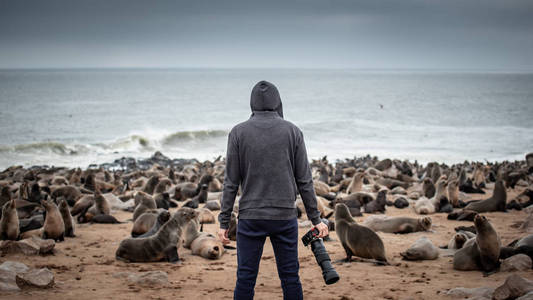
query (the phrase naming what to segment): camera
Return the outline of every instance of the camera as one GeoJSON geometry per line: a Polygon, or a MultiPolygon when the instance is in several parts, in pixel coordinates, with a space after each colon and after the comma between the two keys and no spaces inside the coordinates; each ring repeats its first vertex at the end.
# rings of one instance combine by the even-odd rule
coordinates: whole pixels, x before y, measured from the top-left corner
{"type": "MultiPolygon", "coordinates": [[[[331,264],[331,260],[326,250],[321,238],[318,238],[319,233],[318,229],[314,228],[307,232],[301,239],[303,243],[306,247],[311,243],[311,249],[316,259],[319,266],[321,267],[324,280],[327,285],[332,284],[338,281],[340,278],[338,274],[331,264]]],[[[322,221],[327,225],[326,220],[326,222],[322,221]]]]}

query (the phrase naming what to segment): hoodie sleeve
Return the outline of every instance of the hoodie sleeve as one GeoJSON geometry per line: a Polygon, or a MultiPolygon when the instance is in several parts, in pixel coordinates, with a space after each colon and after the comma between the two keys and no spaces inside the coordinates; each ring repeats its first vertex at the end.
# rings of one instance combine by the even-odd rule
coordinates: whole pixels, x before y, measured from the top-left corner
{"type": "Polygon", "coordinates": [[[297,143],[295,157],[295,169],[294,171],[297,187],[303,201],[308,219],[311,220],[312,224],[316,225],[320,223],[320,213],[317,208],[317,200],[315,194],[312,177],[305,146],[303,135],[300,131],[299,140],[297,143]]]}
{"type": "Polygon", "coordinates": [[[228,229],[232,211],[237,193],[241,180],[238,145],[235,136],[234,130],[232,130],[228,136],[228,141],[226,161],[225,174],[221,205],[221,211],[218,217],[221,229],[228,229]]]}

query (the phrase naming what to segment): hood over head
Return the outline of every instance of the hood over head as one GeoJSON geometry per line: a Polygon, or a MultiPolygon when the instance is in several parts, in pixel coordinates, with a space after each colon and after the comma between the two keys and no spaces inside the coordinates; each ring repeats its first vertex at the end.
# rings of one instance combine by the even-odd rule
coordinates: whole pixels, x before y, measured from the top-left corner
{"type": "Polygon", "coordinates": [[[253,88],[251,93],[250,104],[252,112],[257,111],[276,111],[281,118],[283,118],[283,112],[281,99],[277,88],[272,83],[265,81],[260,81],[253,88]]]}

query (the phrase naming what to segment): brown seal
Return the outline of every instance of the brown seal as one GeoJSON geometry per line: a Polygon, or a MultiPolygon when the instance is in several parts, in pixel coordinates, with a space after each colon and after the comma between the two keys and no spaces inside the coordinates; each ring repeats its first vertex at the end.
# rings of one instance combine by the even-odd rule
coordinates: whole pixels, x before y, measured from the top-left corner
{"type": "Polygon", "coordinates": [[[156,175],[152,175],[145,184],[142,189],[142,192],[152,195],[154,192],[155,188],[159,182],[159,177],[156,175]]]}
{"type": "Polygon", "coordinates": [[[18,216],[16,208],[16,203],[15,198],[5,203],[2,207],[2,216],[0,220],[0,240],[16,240],[19,236],[20,233],[18,216]]]}
{"type": "Polygon", "coordinates": [[[135,197],[135,200],[139,198],[139,202],[134,211],[133,215],[133,219],[134,221],[141,215],[145,212],[149,210],[156,209],[157,207],[156,203],[151,196],[143,192],[139,191],[135,197]]]}
{"type": "Polygon", "coordinates": [[[335,207],[335,230],[340,241],[346,253],[346,261],[350,261],[352,255],[364,258],[373,259],[382,264],[387,264],[384,247],[382,240],[375,232],[368,228],[357,224],[350,214],[347,206],[343,204],[337,204],[335,207]]]}
{"type": "Polygon", "coordinates": [[[415,232],[424,231],[428,231],[431,229],[432,221],[430,217],[417,218],[401,217],[377,216],[370,216],[364,221],[362,225],[367,227],[377,232],[378,231],[389,233],[399,233],[399,234],[415,232]]]}
{"type": "Polygon", "coordinates": [[[56,188],[52,190],[51,197],[55,199],[60,197],[64,197],[67,202],[70,206],[74,206],[77,200],[83,196],[78,187],[72,185],[68,185],[66,186],[61,186],[56,188]]]}
{"type": "MultiPolygon", "coordinates": [[[[132,229],[132,237],[136,237],[140,238],[147,237],[154,235],[159,229],[164,224],[169,220],[171,215],[170,214],[167,210],[163,210],[162,212],[161,210],[157,216],[156,220],[150,229],[144,233],[140,235],[137,235],[137,232],[134,236],[134,232],[132,229]]],[[[136,221],[142,221],[143,217],[142,216],[136,221]]]]}
{"type": "Polygon", "coordinates": [[[94,195],[85,195],[78,199],[74,205],[71,210],[71,215],[75,216],[83,212],[83,213],[87,211],[94,203],[94,195]]]}
{"type": "Polygon", "coordinates": [[[132,237],[136,237],[143,234],[147,232],[156,224],[158,216],[158,214],[157,210],[147,210],[138,217],[137,218],[134,222],[131,233],[132,237]]]}
{"type": "Polygon", "coordinates": [[[495,185],[494,190],[492,197],[484,200],[473,202],[469,202],[464,209],[468,210],[472,210],[480,213],[484,212],[501,211],[506,211],[507,194],[502,180],[497,180],[495,185]]]}
{"type": "Polygon", "coordinates": [[[375,200],[372,201],[368,203],[364,204],[364,212],[367,213],[374,213],[376,212],[385,213],[386,207],[386,195],[388,191],[387,189],[383,189],[378,192],[378,193],[375,200]]]}
{"type": "Polygon", "coordinates": [[[428,198],[432,198],[435,194],[436,190],[432,180],[428,177],[425,177],[423,181],[422,192],[423,190],[423,195],[428,198]]]}
{"type": "Polygon", "coordinates": [[[142,238],[127,238],[121,242],[116,252],[116,259],[128,262],[154,262],[164,260],[171,262],[177,262],[179,259],[178,250],[178,243],[181,239],[183,228],[188,222],[198,215],[193,209],[187,208],[179,208],[174,214],[153,236],[142,238]]]}
{"type": "Polygon", "coordinates": [[[193,255],[197,255],[209,259],[218,259],[222,256],[224,252],[224,248],[222,243],[214,235],[207,233],[198,231],[200,226],[198,218],[196,218],[187,225],[185,232],[184,243],[183,247],[191,249],[193,255]]]}
{"type": "Polygon", "coordinates": [[[66,200],[62,199],[59,203],[59,210],[61,214],[64,224],[65,232],[65,236],[68,237],[75,237],[74,230],[74,222],[72,217],[66,200]]]}
{"type": "Polygon", "coordinates": [[[109,204],[107,200],[100,192],[96,192],[94,198],[94,204],[88,209],[87,213],[93,216],[100,215],[109,215],[110,213],[110,208],[109,204]]]}
{"type": "Polygon", "coordinates": [[[468,240],[454,255],[453,264],[453,268],[457,270],[469,271],[470,270],[480,270],[484,272],[492,272],[499,267],[499,260],[501,244],[498,234],[487,219],[481,215],[477,215],[474,220],[474,224],[477,232],[476,238],[468,240]]]}
{"type": "Polygon", "coordinates": [[[362,190],[363,184],[363,180],[365,173],[363,172],[357,172],[353,177],[350,183],[347,188],[346,192],[349,194],[350,194],[363,191],[362,190]]]}
{"type": "Polygon", "coordinates": [[[46,216],[44,224],[42,229],[42,239],[53,239],[56,241],[63,241],[65,234],[65,225],[63,219],[59,210],[57,206],[54,202],[50,200],[46,201],[42,200],[41,203],[46,211],[46,216]]]}

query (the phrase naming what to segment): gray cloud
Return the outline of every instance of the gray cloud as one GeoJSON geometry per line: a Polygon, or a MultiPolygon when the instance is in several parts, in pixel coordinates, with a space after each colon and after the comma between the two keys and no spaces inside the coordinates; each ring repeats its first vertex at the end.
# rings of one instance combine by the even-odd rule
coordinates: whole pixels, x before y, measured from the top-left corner
{"type": "Polygon", "coordinates": [[[299,1],[142,1],[138,0],[118,1],[48,1],[0,0],[0,68],[33,67],[248,67],[369,68],[436,68],[533,70],[533,1],[498,0],[476,1],[453,0],[441,1],[424,0],[386,1],[313,0],[299,1]]]}

